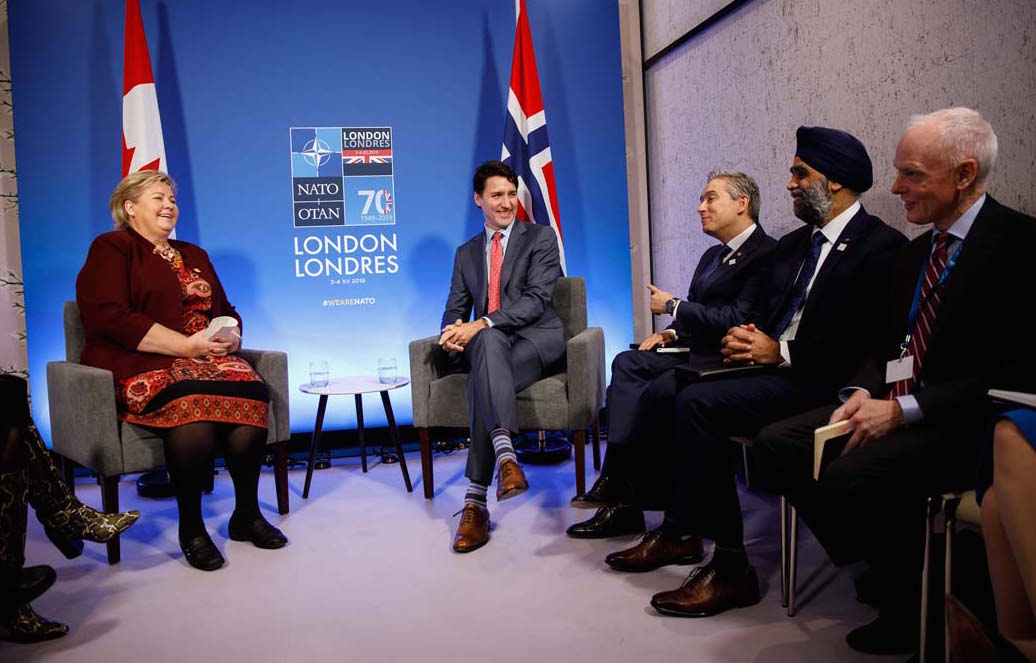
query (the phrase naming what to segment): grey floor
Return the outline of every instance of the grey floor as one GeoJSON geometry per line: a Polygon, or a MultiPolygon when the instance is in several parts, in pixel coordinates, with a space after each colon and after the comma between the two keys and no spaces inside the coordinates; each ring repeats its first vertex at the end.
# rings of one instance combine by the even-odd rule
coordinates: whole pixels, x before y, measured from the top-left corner
{"type": "MultiPolygon", "coordinates": [[[[566,526],[590,514],[567,505],[574,491],[573,464],[526,468],[533,488],[528,493],[498,506],[489,498],[494,526],[489,545],[467,556],[451,553],[450,542],[465,487],[463,452],[434,459],[438,493],[433,501],[423,499],[418,455],[408,456],[416,491],[406,494],[397,465],[373,464],[365,476],[356,462],[342,462],[315,474],[310,499],[301,500],[304,470],[290,472],[291,514],[277,517],[272,472],[263,472],[259,493],[268,516],[292,541],[285,550],[267,551],[227,539],[226,525],[234,503],[230,479],[222,472],[204,506],[208,525],[229,564],[215,573],[203,573],[187,567],[177,547],[175,502],[139,499],[129,479],[120,486],[123,508],[140,508],[143,518],[123,536],[121,564],[108,566],[102,545],[89,544],[83,557],[68,562],[50,545],[32,517],[27,553],[30,563],[49,563],[58,570],[58,583],[33,605],[41,614],[72,624],[71,633],[61,640],[30,646],[0,642],[0,661],[211,661],[443,661],[452,660],[604,662],[695,661],[848,661],[889,660],[852,653],[842,639],[849,628],[874,618],[873,610],[853,601],[851,569],[835,570],[807,532],[800,545],[800,611],[789,619],[779,605],[777,505],[773,499],[748,493],[742,495],[750,555],[758,571],[764,595],[760,605],[701,620],[660,617],[648,605],[652,593],[678,586],[689,569],[675,566],[644,575],[619,574],[602,564],[606,553],[630,545],[636,538],[578,542],[563,535],[566,526]]],[[[84,478],[76,487],[85,502],[100,506],[99,489],[84,478]]],[[[662,514],[649,512],[649,527],[658,522],[662,514]]]]}

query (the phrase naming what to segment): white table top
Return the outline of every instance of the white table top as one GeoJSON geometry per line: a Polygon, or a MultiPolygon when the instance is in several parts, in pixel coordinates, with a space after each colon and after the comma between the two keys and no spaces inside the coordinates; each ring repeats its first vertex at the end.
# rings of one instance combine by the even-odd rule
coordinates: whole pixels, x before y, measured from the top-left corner
{"type": "Polygon", "coordinates": [[[384,392],[403,387],[411,382],[408,378],[398,377],[394,383],[381,383],[376,376],[367,375],[363,376],[349,376],[331,379],[325,387],[315,387],[308,383],[302,384],[298,388],[305,393],[319,395],[350,395],[368,393],[384,392]]]}

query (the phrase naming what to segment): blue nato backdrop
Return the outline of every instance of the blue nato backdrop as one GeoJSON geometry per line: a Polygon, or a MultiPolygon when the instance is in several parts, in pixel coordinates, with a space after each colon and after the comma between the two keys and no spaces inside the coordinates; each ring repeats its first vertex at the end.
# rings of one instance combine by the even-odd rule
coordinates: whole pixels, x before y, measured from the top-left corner
{"type": "MultiPolygon", "coordinates": [[[[376,373],[378,358],[396,357],[400,376],[408,375],[408,341],[436,333],[447,295],[454,249],[481,229],[482,217],[472,200],[471,177],[476,164],[500,157],[515,30],[514,2],[496,0],[307,1],[288,3],[276,1],[140,0],[155,80],[170,174],[178,182],[180,214],[176,237],[206,248],[232,301],[243,317],[245,347],[283,350],[289,355],[292,431],[312,430],[317,399],[296,389],[309,380],[309,362],[325,360],[333,376],[376,373]]],[[[94,237],[113,228],[107,201],[121,173],[124,2],[35,0],[10,2],[9,19],[17,172],[30,375],[34,413],[49,440],[46,362],[63,359],[62,304],[75,298],[75,279],[94,237]]],[[[568,274],[587,279],[589,323],[605,330],[608,361],[630,342],[633,329],[618,7],[598,0],[529,0],[528,6],[556,179],[568,274]]],[[[352,406],[330,407],[325,427],[355,427],[352,406]]],[[[392,397],[399,423],[411,423],[410,392],[405,388],[392,397]]],[[[384,424],[384,415],[371,407],[368,424],[384,424]]]]}

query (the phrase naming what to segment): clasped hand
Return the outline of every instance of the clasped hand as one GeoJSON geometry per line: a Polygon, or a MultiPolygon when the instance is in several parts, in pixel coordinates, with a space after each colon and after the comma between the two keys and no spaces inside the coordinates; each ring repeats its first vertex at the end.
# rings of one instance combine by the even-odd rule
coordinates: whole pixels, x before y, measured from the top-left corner
{"type": "Polygon", "coordinates": [[[847,401],[832,413],[829,423],[834,423],[845,420],[849,420],[853,432],[842,452],[843,456],[851,451],[887,434],[905,424],[901,405],[895,400],[873,399],[863,390],[856,390],[847,401]]]}
{"type": "Polygon", "coordinates": [[[740,363],[770,365],[783,363],[783,358],[780,352],[780,344],[755,327],[754,323],[731,328],[723,338],[721,352],[724,356],[724,363],[729,364],[740,363]]]}
{"type": "Polygon", "coordinates": [[[487,328],[485,321],[481,318],[471,322],[464,322],[458,318],[455,323],[443,327],[441,335],[438,343],[445,350],[463,352],[466,346],[475,335],[483,329],[487,328]]]}
{"type": "Polygon", "coordinates": [[[187,345],[186,356],[191,358],[200,357],[224,357],[237,351],[240,347],[240,335],[235,332],[230,340],[209,340],[205,338],[205,330],[194,333],[187,338],[187,345]]]}

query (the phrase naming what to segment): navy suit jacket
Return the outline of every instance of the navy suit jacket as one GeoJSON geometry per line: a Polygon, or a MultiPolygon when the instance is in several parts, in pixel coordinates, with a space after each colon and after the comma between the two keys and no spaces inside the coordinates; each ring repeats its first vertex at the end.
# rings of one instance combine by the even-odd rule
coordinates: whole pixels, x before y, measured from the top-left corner
{"type": "Polygon", "coordinates": [[[777,242],[766,234],[761,226],[757,225],[756,229],[727,261],[719,266],[707,276],[703,275],[724,248],[722,244],[711,247],[704,253],[695,270],[686,299],[679,304],[674,319],[667,329],[673,329],[677,335],[677,345],[693,345],[695,353],[719,353],[721,339],[730,328],[756,319],[759,314],[760,298],[769,279],[770,257],[777,242]]]}
{"type": "Polygon", "coordinates": [[[484,229],[456,250],[449,294],[441,322],[441,328],[458,320],[468,321],[474,312],[474,319],[489,317],[495,329],[527,339],[534,345],[543,365],[551,366],[565,354],[566,344],[562,322],[552,305],[554,289],[561,272],[557,237],[552,228],[516,220],[507,243],[501,275],[501,305],[497,311],[487,314],[488,300],[488,278],[486,272],[486,239],[484,229]]]}
{"type": "MultiPolygon", "coordinates": [[[[823,263],[807,298],[795,338],[789,344],[791,364],[795,374],[819,386],[835,389],[842,386],[867,358],[873,345],[876,323],[883,296],[886,292],[896,252],[907,242],[904,236],[861,207],[846,226],[823,263]]],[[[762,330],[771,334],[790,302],[792,289],[799,270],[809,250],[813,226],[806,225],[783,236],[773,254],[773,267],[766,322],[761,325],[762,330]]]]}
{"type": "MultiPolygon", "coordinates": [[[[958,429],[984,425],[989,409],[988,388],[1031,390],[1033,362],[1026,339],[1032,335],[1027,326],[1014,326],[1031,315],[1034,280],[1031,269],[1031,252],[1036,243],[1036,219],[1005,207],[988,195],[960,250],[956,263],[940,293],[940,304],[921,369],[922,388],[913,390],[926,422],[958,429]]],[[[886,299],[879,342],[873,355],[849,384],[867,388],[874,397],[886,395],[890,388],[885,382],[886,362],[899,356],[900,346],[906,335],[908,319],[919,273],[926,267],[932,244],[932,230],[912,240],[898,255],[889,295],[886,299]]]]}

